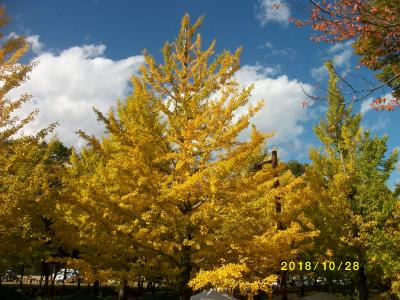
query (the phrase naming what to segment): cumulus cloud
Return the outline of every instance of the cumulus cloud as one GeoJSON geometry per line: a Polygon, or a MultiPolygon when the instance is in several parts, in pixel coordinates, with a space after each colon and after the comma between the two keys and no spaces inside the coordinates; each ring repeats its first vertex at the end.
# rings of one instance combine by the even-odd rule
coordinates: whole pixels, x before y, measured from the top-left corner
{"type": "Polygon", "coordinates": [[[39,54],[42,52],[45,45],[39,40],[39,35],[33,35],[31,36],[27,36],[27,40],[31,47],[32,52],[35,54],[39,54]]]}
{"type": "Polygon", "coordinates": [[[264,67],[260,65],[245,65],[241,67],[239,71],[235,73],[235,79],[243,86],[247,86],[259,80],[261,80],[270,76],[276,75],[277,71],[276,69],[268,67],[264,67]]]}
{"type": "MultiPolygon", "coordinates": [[[[26,113],[39,108],[39,116],[24,129],[28,133],[33,133],[54,122],[59,122],[55,134],[68,145],[82,146],[83,142],[75,133],[79,128],[90,134],[99,136],[104,133],[104,129],[97,120],[92,108],[95,107],[101,111],[106,112],[115,104],[116,99],[124,97],[128,92],[130,87],[129,80],[132,75],[137,72],[138,68],[143,61],[143,57],[139,55],[119,60],[113,60],[104,56],[106,45],[85,45],[68,48],[57,54],[45,51],[39,48],[41,52],[33,59],[39,63],[30,74],[30,79],[10,93],[9,97],[16,97],[24,92],[32,95],[32,101],[23,106],[22,113],[26,113]]],[[[40,45],[39,38],[33,40],[33,45],[40,45]]]]}
{"type": "MultiPolygon", "coordinates": [[[[341,68],[345,70],[342,71],[342,76],[349,72],[350,68],[350,61],[353,53],[353,49],[351,45],[352,45],[353,41],[348,41],[344,43],[338,43],[331,47],[326,51],[327,57],[326,59],[332,60],[334,64],[337,68],[341,68]]],[[[311,69],[311,75],[314,79],[319,80],[328,74],[324,65],[321,66],[311,69]]]]}
{"type": "Polygon", "coordinates": [[[371,110],[371,105],[373,101],[373,98],[372,97],[362,102],[361,106],[360,111],[361,114],[365,114],[367,111],[371,110]]]}
{"type": "MultiPolygon", "coordinates": [[[[271,70],[258,66],[244,65],[235,75],[237,81],[244,87],[254,82],[254,89],[251,95],[250,103],[254,104],[261,99],[265,100],[265,105],[261,111],[252,120],[259,130],[266,132],[275,132],[274,136],[269,143],[270,146],[279,146],[280,149],[286,149],[281,153],[288,153],[305,146],[301,142],[299,138],[304,131],[303,122],[310,119],[309,109],[305,109],[302,104],[306,98],[297,80],[289,79],[286,75],[282,75],[275,78],[271,76],[271,70]]],[[[306,84],[302,84],[303,88],[309,93],[313,92],[311,85],[306,84]]],[[[242,133],[247,135],[247,132],[242,133]]]]}
{"type": "MultiPolygon", "coordinates": [[[[25,130],[29,133],[33,133],[56,121],[59,125],[54,133],[66,144],[80,148],[84,142],[74,133],[80,129],[90,134],[101,136],[104,132],[104,127],[97,121],[92,109],[93,106],[104,112],[114,105],[117,98],[123,98],[130,90],[129,78],[138,71],[138,67],[143,63],[143,57],[139,55],[119,60],[115,60],[105,57],[106,45],[83,45],[69,48],[57,53],[42,50],[34,59],[39,62],[30,75],[30,79],[18,88],[12,91],[11,98],[26,92],[32,94],[34,100],[23,107],[24,114],[35,109],[39,109],[39,115],[25,130]]],[[[297,81],[289,78],[284,75],[278,76],[279,72],[276,68],[264,67],[260,65],[244,65],[235,75],[235,79],[244,87],[254,83],[254,89],[251,95],[250,102],[254,104],[260,99],[265,99],[265,107],[256,115],[252,121],[262,132],[275,132],[273,139],[269,142],[269,146],[280,146],[280,157],[285,153],[290,153],[305,146],[299,138],[304,131],[303,122],[310,118],[310,110],[303,107],[302,103],[306,98],[297,81]]],[[[312,93],[312,87],[307,84],[301,84],[307,92],[312,93]]],[[[243,132],[243,139],[249,133],[243,132]]]]}
{"type": "Polygon", "coordinates": [[[260,0],[257,7],[257,12],[256,17],[260,22],[263,27],[268,23],[279,23],[287,26],[289,21],[290,13],[290,9],[284,1],[280,0],[260,0]]]}

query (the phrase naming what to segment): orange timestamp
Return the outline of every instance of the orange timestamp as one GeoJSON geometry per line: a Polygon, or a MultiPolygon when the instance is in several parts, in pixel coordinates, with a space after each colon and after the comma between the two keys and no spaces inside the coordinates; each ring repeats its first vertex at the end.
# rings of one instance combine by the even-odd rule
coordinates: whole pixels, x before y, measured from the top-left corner
{"type": "Polygon", "coordinates": [[[290,261],[291,262],[283,261],[281,264],[281,270],[286,271],[314,271],[318,270],[331,271],[338,271],[342,270],[347,271],[357,271],[360,267],[359,262],[356,261],[352,262],[348,261],[344,262],[340,261],[340,262],[329,261],[319,262],[309,262],[311,261],[301,262],[303,261],[298,262],[290,261]]]}

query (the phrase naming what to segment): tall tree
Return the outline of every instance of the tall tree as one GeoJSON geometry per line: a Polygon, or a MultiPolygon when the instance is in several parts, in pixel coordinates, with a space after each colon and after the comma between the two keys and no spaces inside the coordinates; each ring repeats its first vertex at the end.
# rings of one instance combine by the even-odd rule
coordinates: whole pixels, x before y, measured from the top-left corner
{"type": "Polygon", "coordinates": [[[78,241],[82,260],[73,262],[82,265],[90,273],[95,269],[103,273],[113,274],[123,282],[139,275],[154,275],[154,271],[169,283],[179,287],[181,299],[190,299],[189,281],[199,269],[225,268],[228,261],[252,274],[241,285],[243,289],[250,289],[249,296],[254,295],[260,288],[269,290],[268,282],[280,267],[280,261],[293,257],[305,246],[303,242],[316,232],[302,232],[299,219],[303,200],[300,193],[301,179],[296,180],[282,165],[273,171],[271,166],[256,171],[252,166],[264,159],[262,148],[268,135],[262,134],[253,126],[250,140],[243,142],[238,141],[238,134],[249,126],[251,117],[262,107],[260,102],[254,107],[247,105],[252,87],[241,90],[232,76],[239,68],[240,48],[233,54],[225,51],[208,64],[214,53],[215,41],[204,52],[201,48],[201,36],[195,34],[203,18],[190,25],[189,15],[185,15],[175,44],[166,43],[163,49],[164,64],[158,66],[153,57],[145,52],[145,65],[140,69],[142,76],[132,78],[133,92],[126,100],[117,102],[116,114],[113,110],[106,116],[96,110],[98,117],[106,126],[108,135],[100,140],[80,132],[90,145],[79,155],[73,155],[67,181],[71,191],[60,210],[71,225],[79,230],[79,238],[71,237],[71,241],[78,241]],[[278,216],[276,212],[277,200],[284,202],[284,212],[278,216]],[[244,106],[248,111],[240,114],[238,110],[244,106]],[[270,248],[267,255],[265,259],[265,248],[270,248]],[[277,189],[277,179],[281,183],[277,189]]]}
{"type": "MultiPolygon", "coordinates": [[[[10,138],[27,123],[33,118],[33,113],[22,120],[19,120],[11,115],[29,98],[25,95],[15,101],[7,98],[7,93],[11,90],[16,87],[24,80],[31,69],[32,65],[19,64],[18,61],[29,48],[24,38],[14,38],[6,39],[1,32],[0,36],[2,43],[0,50],[0,74],[2,83],[0,89],[0,170],[1,174],[0,179],[0,194],[2,199],[0,208],[1,220],[0,230],[2,239],[1,248],[9,246],[6,236],[15,225],[12,214],[9,212],[14,208],[14,212],[18,209],[16,205],[10,206],[10,201],[7,201],[9,194],[5,192],[8,191],[7,179],[10,179],[9,172],[11,165],[9,165],[10,159],[13,155],[13,147],[10,138]]],[[[0,249],[2,265],[9,263],[6,256],[16,252],[9,249],[0,249]]],[[[3,27],[8,23],[9,19],[6,15],[5,8],[0,6],[0,26],[3,27]]]]}
{"type": "MultiPolygon", "coordinates": [[[[46,147],[41,146],[41,139],[53,128],[53,124],[39,132],[34,136],[18,135],[23,127],[32,120],[36,113],[35,111],[24,117],[18,118],[18,110],[22,104],[30,99],[30,95],[23,95],[17,99],[10,99],[8,93],[13,89],[19,86],[27,77],[33,65],[20,63],[21,58],[29,48],[25,37],[15,37],[7,38],[0,33],[1,42],[0,53],[0,186],[0,256],[2,265],[10,267],[20,264],[23,270],[25,264],[38,255],[40,247],[45,241],[43,217],[50,212],[47,200],[52,191],[47,180],[50,176],[46,171],[45,158],[47,154],[46,147]]],[[[6,15],[4,7],[0,7],[0,27],[6,25],[9,19],[6,15]]]]}
{"type": "Polygon", "coordinates": [[[244,180],[252,175],[247,168],[260,155],[266,136],[253,127],[250,140],[243,142],[238,141],[238,134],[249,126],[251,117],[261,108],[262,103],[247,107],[247,111],[239,116],[238,109],[247,106],[252,87],[241,90],[232,76],[239,68],[240,48],[233,55],[226,50],[209,63],[214,54],[215,41],[205,50],[201,50],[201,37],[196,32],[202,21],[201,17],[191,26],[189,16],[185,14],[175,43],[165,43],[163,48],[164,64],[158,65],[153,57],[145,52],[145,64],[140,68],[141,76],[132,78],[133,92],[126,100],[117,102],[116,113],[112,111],[106,116],[98,112],[99,119],[105,123],[109,134],[100,141],[81,133],[89,142],[91,146],[72,159],[71,178],[72,193],[75,204],[63,209],[73,224],[81,230],[84,241],[80,248],[83,257],[97,261],[105,269],[115,264],[125,267],[122,271],[134,271],[140,257],[145,257],[146,266],[151,266],[168,281],[179,287],[180,299],[190,299],[190,290],[188,284],[195,267],[199,267],[212,257],[212,245],[218,238],[215,233],[226,206],[245,192],[244,180]],[[98,260],[90,249],[98,249],[100,244],[104,249],[97,253],[98,260]],[[114,238],[114,243],[104,243],[114,238]],[[96,237],[96,243],[89,237],[96,237]]]}
{"type": "Polygon", "coordinates": [[[394,169],[397,158],[397,151],[392,152],[387,159],[385,155],[387,137],[372,137],[370,133],[360,128],[361,114],[352,114],[351,107],[346,107],[342,96],[337,86],[338,78],[333,69],[332,62],[327,65],[330,76],[328,88],[328,109],[325,120],[321,120],[320,124],[315,127],[315,132],[323,146],[323,150],[312,149],[310,153],[311,164],[306,170],[306,179],[308,183],[309,195],[315,204],[311,214],[314,225],[322,232],[317,240],[316,247],[317,258],[331,260],[356,262],[358,287],[360,300],[367,300],[368,286],[373,286],[373,277],[369,276],[380,272],[381,268],[380,264],[376,262],[375,242],[376,238],[390,235],[386,228],[387,222],[391,219],[398,201],[387,185],[387,180],[394,169]],[[367,281],[368,276],[371,280],[367,281]]]}

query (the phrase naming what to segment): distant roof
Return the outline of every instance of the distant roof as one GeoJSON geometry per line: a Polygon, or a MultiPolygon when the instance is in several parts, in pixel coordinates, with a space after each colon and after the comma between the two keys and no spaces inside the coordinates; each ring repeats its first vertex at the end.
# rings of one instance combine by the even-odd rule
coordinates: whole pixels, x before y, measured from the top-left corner
{"type": "Polygon", "coordinates": [[[238,299],[226,293],[215,291],[217,290],[212,289],[210,290],[204,291],[191,297],[190,299],[193,300],[238,300],[238,299]]]}

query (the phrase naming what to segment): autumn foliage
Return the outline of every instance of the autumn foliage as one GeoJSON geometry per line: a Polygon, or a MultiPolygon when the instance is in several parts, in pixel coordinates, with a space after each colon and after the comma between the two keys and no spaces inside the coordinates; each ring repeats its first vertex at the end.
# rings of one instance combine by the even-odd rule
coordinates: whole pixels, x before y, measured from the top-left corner
{"type": "Polygon", "coordinates": [[[344,0],[318,1],[310,0],[312,7],[309,20],[294,19],[297,26],[309,26],[317,32],[312,38],[316,42],[322,41],[331,43],[340,42],[347,40],[354,40],[353,47],[356,54],[360,55],[360,63],[372,70],[379,71],[376,78],[381,81],[383,85],[387,85],[393,89],[393,99],[389,101],[385,98],[381,97],[376,99],[372,104],[373,108],[379,110],[383,109],[387,110],[391,110],[400,105],[400,91],[399,87],[400,81],[400,67],[399,63],[400,39],[400,6],[399,1],[385,0],[344,0]]]}
{"type": "MultiPolygon", "coordinates": [[[[397,161],[396,150],[387,156],[386,137],[374,137],[360,126],[361,116],[345,105],[332,64],[326,64],[329,73],[327,114],[315,127],[315,134],[323,147],[310,150],[310,164],[278,161],[277,152],[268,150],[268,141],[273,135],[259,131],[251,122],[263,104],[262,100],[251,106],[250,99],[253,86],[242,88],[233,76],[240,67],[241,47],[232,53],[227,50],[215,55],[215,41],[203,49],[201,36],[198,31],[203,19],[191,23],[189,15],[184,15],[176,40],[166,43],[162,49],[163,59],[161,63],[145,51],[145,60],[138,75],[131,78],[133,92],[106,113],[95,110],[98,120],[106,127],[106,135],[96,137],[81,131],[77,133],[88,143],[81,150],[69,149],[57,140],[44,141],[54,124],[32,136],[18,134],[33,118],[36,112],[17,119],[13,115],[30,96],[24,95],[19,99],[7,99],[7,92],[22,83],[33,66],[19,63],[20,58],[28,49],[24,38],[14,38],[5,42],[0,49],[0,72],[3,84],[0,90],[0,275],[10,268],[17,270],[22,277],[27,270],[41,272],[43,291],[47,291],[61,267],[77,269],[76,282],[94,283],[94,287],[113,285],[120,289],[120,299],[126,299],[129,286],[137,285],[140,292],[145,279],[153,292],[156,285],[171,289],[183,300],[188,300],[197,289],[220,288],[251,299],[262,294],[272,295],[276,286],[285,297],[290,279],[305,283],[304,279],[328,278],[332,283],[341,281],[351,290],[357,289],[361,300],[366,300],[369,289],[383,286],[397,294],[399,290],[400,254],[399,215],[400,209],[398,193],[390,189],[387,183],[397,161]],[[281,263],[287,261],[324,261],[328,260],[355,261],[360,265],[360,272],[322,274],[317,270],[295,271],[290,274],[281,270],[281,263]],[[243,139],[240,135],[246,129],[250,129],[250,136],[243,139]]],[[[1,24],[6,22],[4,10],[0,10],[1,24]]]]}

